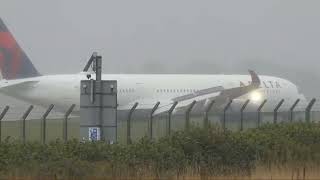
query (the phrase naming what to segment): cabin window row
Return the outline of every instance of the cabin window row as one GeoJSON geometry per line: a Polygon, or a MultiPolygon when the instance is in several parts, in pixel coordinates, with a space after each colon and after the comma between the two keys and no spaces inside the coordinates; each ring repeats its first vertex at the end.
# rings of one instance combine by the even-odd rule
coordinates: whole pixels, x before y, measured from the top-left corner
{"type": "MultiPolygon", "coordinates": [[[[157,89],[156,92],[159,93],[193,93],[199,90],[193,89],[157,89]]],[[[132,88],[127,88],[129,89],[118,89],[118,93],[132,93],[136,91],[132,88]]],[[[279,94],[280,92],[281,91],[277,89],[275,90],[269,90],[265,89],[264,92],[264,93],[269,94],[279,94]]]]}
{"type": "Polygon", "coordinates": [[[266,94],[280,94],[280,90],[278,89],[271,90],[267,89],[265,89],[264,92],[266,94]]]}
{"type": "Polygon", "coordinates": [[[133,93],[135,90],[133,88],[130,88],[126,89],[118,89],[118,93],[133,93]]]}

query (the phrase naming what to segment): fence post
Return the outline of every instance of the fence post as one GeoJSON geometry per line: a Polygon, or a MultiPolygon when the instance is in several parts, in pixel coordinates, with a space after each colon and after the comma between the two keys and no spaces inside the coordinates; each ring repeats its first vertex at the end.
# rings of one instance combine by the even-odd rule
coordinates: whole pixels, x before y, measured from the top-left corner
{"type": "Polygon", "coordinates": [[[131,120],[133,112],[134,112],[138,105],[137,101],[130,110],[128,115],[127,124],[127,144],[131,144],[132,140],[131,139],[131,120]]]}
{"type": "Polygon", "coordinates": [[[244,130],[243,129],[243,112],[249,103],[250,101],[248,98],[248,101],[247,99],[241,108],[240,113],[241,113],[240,116],[240,131],[244,130]]]}
{"type": "Polygon", "coordinates": [[[68,119],[69,117],[76,105],[74,104],[72,104],[67,111],[64,116],[63,131],[63,139],[65,143],[68,141],[68,119]]]}
{"type": "Polygon", "coordinates": [[[207,128],[209,124],[208,115],[208,114],[212,107],[215,102],[214,100],[211,100],[207,106],[205,107],[204,116],[204,123],[203,124],[204,128],[207,128]]]}
{"type": "Polygon", "coordinates": [[[185,119],[186,117],[185,122],[185,129],[188,130],[190,129],[190,113],[196,103],[195,99],[187,108],[185,114],[185,119]]]}
{"type": "Polygon", "coordinates": [[[178,103],[177,101],[173,103],[168,112],[168,121],[167,130],[167,134],[170,135],[171,133],[171,120],[172,114],[174,110],[178,103]]]}
{"type": "Polygon", "coordinates": [[[257,110],[258,114],[257,126],[260,127],[261,117],[261,111],[265,104],[266,104],[267,100],[265,99],[260,105],[257,110]]]}
{"type": "Polygon", "coordinates": [[[24,144],[26,141],[26,122],[25,124],[26,119],[32,110],[33,108],[32,104],[30,107],[29,105],[29,107],[23,115],[21,119],[22,123],[21,132],[21,137],[24,144]]]}
{"type": "Polygon", "coordinates": [[[2,120],[8,111],[9,110],[9,106],[6,106],[3,110],[1,114],[0,115],[0,143],[2,139],[2,120]]]}
{"type": "Polygon", "coordinates": [[[53,108],[54,106],[52,103],[43,115],[41,119],[42,124],[41,125],[41,140],[42,144],[45,144],[46,142],[46,119],[49,114],[53,108]]]}
{"type": "Polygon", "coordinates": [[[297,99],[294,103],[290,108],[290,122],[293,122],[293,112],[295,108],[298,104],[300,101],[300,99],[297,99]]]}
{"type": "Polygon", "coordinates": [[[316,101],[316,100],[314,97],[309,103],[307,107],[306,108],[305,112],[306,114],[305,113],[306,122],[309,123],[310,121],[310,114],[311,110],[314,105],[316,101]]]}
{"type": "Polygon", "coordinates": [[[149,126],[148,128],[149,132],[148,130],[149,133],[148,134],[150,139],[153,139],[153,115],[155,111],[156,111],[160,104],[160,102],[157,102],[153,108],[152,109],[150,114],[149,123],[148,122],[149,126]]]}
{"type": "Polygon", "coordinates": [[[277,105],[274,110],[274,124],[276,124],[278,119],[278,111],[280,107],[281,107],[285,100],[283,99],[281,99],[281,100],[277,105]]]}
{"type": "Polygon", "coordinates": [[[231,105],[233,101],[234,100],[230,100],[226,106],[224,107],[223,114],[223,118],[222,127],[225,132],[226,129],[226,112],[229,108],[231,105]]]}

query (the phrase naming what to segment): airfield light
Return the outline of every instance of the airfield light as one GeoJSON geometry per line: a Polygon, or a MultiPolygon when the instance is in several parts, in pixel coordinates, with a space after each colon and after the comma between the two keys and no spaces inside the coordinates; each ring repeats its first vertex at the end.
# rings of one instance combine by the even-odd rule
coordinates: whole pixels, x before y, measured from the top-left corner
{"type": "Polygon", "coordinates": [[[250,100],[254,102],[258,102],[262,100],[262,96],[260,92],[255,91],[251,93],[250,96],[250,100]]]}

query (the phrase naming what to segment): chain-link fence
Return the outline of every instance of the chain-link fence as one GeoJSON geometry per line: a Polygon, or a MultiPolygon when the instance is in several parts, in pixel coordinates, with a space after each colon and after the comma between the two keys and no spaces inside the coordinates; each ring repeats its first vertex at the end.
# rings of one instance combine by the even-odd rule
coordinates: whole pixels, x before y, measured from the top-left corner
{"type": "MultiPolygon", "coordinates": [[[[237,104],[233,106],[233,100],[219,108],[215,107],[214,101],[210,102],[201,111],[193,109],[197,103],[193,102],[187,107],[175,112],[175,108],[178,103],[174,103],[169,111],[159,114],[153,114],[161,102],[157,102],[152,110],[140,110],[138,101],[130,111],[118,111],[117,138],[119,143],[129,143],[137,140],[145,136],[155,139],[168,135],[171,131],[184,130],[192,126],[207,127],[209,124],[219,126],[226,130],[239,131],[251,128],[256,128],[266,123],[297,122],[317,122],[320,118],[320,104],[315,99],[305,102],[296,101],[292,103],[287,103],[281,99],[275,102],[269,102],[269,110],[266,109],[267,100],[253,106],[254,108],[250,107],[250,101],[245,101],[241,104],[237,104]]],[[[6,138],[25,141],[40,141],[44,143],[58,139],[64,140],[77,139],[79,138],[80,117],[70,114],[75,106],[73,105],[64,113],[57,109],[53,105],[49,105],[48,109],[44,109],[32,106],[26,107],[0,107],[1,141],[5,140],[6,138]]]]}

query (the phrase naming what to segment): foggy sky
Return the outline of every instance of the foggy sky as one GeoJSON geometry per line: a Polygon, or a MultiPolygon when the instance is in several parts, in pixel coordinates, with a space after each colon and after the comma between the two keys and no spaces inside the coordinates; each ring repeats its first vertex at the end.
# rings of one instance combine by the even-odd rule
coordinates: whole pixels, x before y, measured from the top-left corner
{"type": "Polygon", "coordinates": [[[319,97],[320,89],[320,34],[320,13],[319,9],[320,1],[276,0],[259,1],[255,0],[188,1],[158,0],[160,1],[144,0],[111,1],[61,0],[48,1],[42,0],[0,0],[0,15],[40,72],[44,74],[69,73],[75,73],[80,72],[93,51],[97,51],[103,56],[104,73],[191,73],[214,74],[218,73],[233,74],[237,73],[246,74],[248,69],[254,69],[259,74],[279,76],[288,79],[300,86],[306,95],[319,97]]]}

